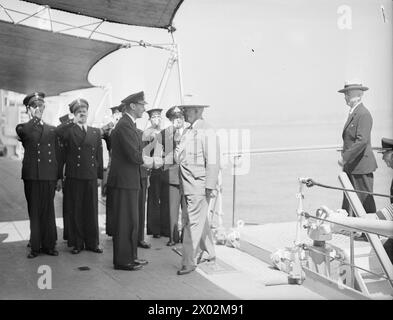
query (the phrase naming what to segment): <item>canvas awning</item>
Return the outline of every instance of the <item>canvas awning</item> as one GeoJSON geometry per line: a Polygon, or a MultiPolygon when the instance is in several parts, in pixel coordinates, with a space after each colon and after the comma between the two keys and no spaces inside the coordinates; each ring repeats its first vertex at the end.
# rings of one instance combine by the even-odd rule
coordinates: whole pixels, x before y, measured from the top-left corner
{"type": "Polygon", "coordinates": [[[92,87],[87,78],[90,70],[101,58],[118,49],[120,45],[107,42],[83,38],[57,33],[22,25],[14,24],[4,21],[0,21],[0,41],[1,45],[0,56],[0,88],[21,93],[29,93],[35,91],[43,91],[48,96],[57,95],[62,92],[92,87]]]}
{"type": "Polygon", "coordinates": [[[174,17],[183,0],[99,0],[24,0],[29,2],[41,5],[47,5],[54,9],[60,10],[83,15],[101,19],[106,21],[146,27],[166,28],[171,25],[174,17]]]}

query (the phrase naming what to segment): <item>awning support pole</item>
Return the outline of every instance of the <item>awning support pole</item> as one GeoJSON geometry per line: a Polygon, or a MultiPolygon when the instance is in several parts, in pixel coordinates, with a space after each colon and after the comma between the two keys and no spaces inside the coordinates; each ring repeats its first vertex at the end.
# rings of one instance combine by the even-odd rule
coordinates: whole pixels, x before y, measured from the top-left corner
{"type": "Polygon", "coordinates": [[[180,52],[179,45],[176,43],[174,35],[175,28],[170,26],[169,31],[171,34],[173,44],[176,52],[177,60],[177,64],[178,78],[179,82],[180,98],[181,104],[184,104],[184,97],[183,82],[183,78],[181,65],[180,56],[180,52]]]}
{"type": "Polygon", "coordinates": [[[169,78],[170,72],[172,69],[173,65],[176,61],[176,53],[173,53],[169,58],[166,65],[165,69],[158,88],[153,104],[153,108],[158,108],[160,104],[162,96],[164,92],[169,78]]]}

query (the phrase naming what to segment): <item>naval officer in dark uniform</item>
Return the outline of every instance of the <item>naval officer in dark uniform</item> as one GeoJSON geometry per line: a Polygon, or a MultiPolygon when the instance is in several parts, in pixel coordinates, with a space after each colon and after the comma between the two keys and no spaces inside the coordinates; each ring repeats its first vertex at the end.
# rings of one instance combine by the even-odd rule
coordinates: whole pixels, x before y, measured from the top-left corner
{"type": "Polygon", "coordinates": [[[183,210],[185,208],[184,197],[181,196],[180,187],[180,173],[179,164],[176,163],[174,157],[174,151],[178,144],[185,128],[184,115],[181,109],[177,107],[172,107],[166,112],[166,116],[172,123],[172,125],[161,131],[161,143],[163,147],[164,163],[162,178],[164,188],[163,188],[165,196],[163,198],[168,199],[170,228],[169,240],[167,244],[168,246],[172,246],[181,240],[178,229],[178,223],[180,206],[183,210]]]}
{"type": "Polygon", "coordinates": [[[160,144],[161,120],[162,120],[161,116],[162,108],[155,108],[147,111],[152,126],[146,129],[143,134],[143,141],[148,142],[148,146],[144,149],[150,149],[150,154],[149,154],[153,161],[149,179],[150,183],[148,190],[147,203],[147,235],[153,235],[153,238],[159,238],[162,236],[169,237],[170,230],[169,225],[169,200],[167,195],[164,191],[164,187],[162,177],[163,172],[162,167],[163,163],[162,158],[162,145],[160,144]]]}
{"type": "MultiPolygon", "coordinates": [[[[393,170],[393,139],[386,138],[382,138],[381,142],[382,144],[383,152],[383,159],[388,167],[392,168],[393,170]]],[[[391,199],[390,197],[390,202],[393,203],[393,178],[391,184],[390,189],[390,193],[391,199]]]]}
{"type": "Polygon", "coordinates": [[[104,172],[104,178],[102,182],[102,191],[103,195],[106,195],[106,202],[105,200],[106,208],[106,234],[111,237],[113,233],[112,229],[112,209],[111,194],[108,190],[107,179],[111,164],[111,134],[114,128],[122,115],[122,111],[124,106],[125,105],[121,104],[110,108],[112,112],[112,121],[105,126],[101,128],[102,134],[102,138],[106,143],[107,148],[109,156],[108,166],[106,170],[107,173],[104,172]]]}
{"type": "Polygon", "coordinates": [[[141,187],[141,180],[140,167],[143,163],[142,148],[142,141],[138,133],[136,126],[136,119],[141,118],[145,110],[144,92],[139,92],[129,96],[122,101],[124,104],[123,115],[111,133],[111,165],[108,177],[108,185],[111,199],[113,214],[113,263],[115,269],[131,271],[142,269],[142,265],[147,264],[146,260],[137,259],[138,226],[139,202],[139,194],[141,187]]]}
{"type": "Polygon", "coordinates": [[[44,100],[45,94],[41,92],[37,92],[26,96],[23,103],[32,119],[26,123],[16,125],[16,132],[25,150],[22,165],[22,178],[24,182],[24,189],[30,222],[30,245],[31,251],[27,258],[34,258],[41,252],[54,256],[58,256],[58,251],[55,249],[57,237],[55,218],[54,202],[55,190],[61,190],[61,184],[62,172],[59,164],[61,161],[61,153],[58,139],[55,132],[55,127],[48,125],[42,121],[42,115],[45,108],[45,104],[44,100]]]}
{"type": "MultiPolygon", "coordinates": [[[[62,190],[63,194],[63,209],[62,207],[63,215],[63,240],[64,240],[68,241],[69,219],[68,206],[69,202],[67,199],[69,192],[65,186],[63,180],[63,186],[62,190]]],[[[70,113],[63,116],[59,118],[60,123],[63,124],[73,119],[73,116],[71,107],[69,107],[70,113]]],[[[66,154],[65,152],[66,148],[66,142],[64,141],[59,137],[62,156],[61,159],[65,162],[66,154]]],[[[63,177],[64,175],[64,162],[62,162],[63,163],[59,164],[61,166],[63,173],[63,177]]]]}
{"type": "MultiPolygon", "coordinates": [[[[151,248],[151,244],[145,241],[145,233],[146,209],[147,189],[149,185],[149,176],[151,169],[144,164],[140,166],[141,182],[141,188],[139,194],[139,212],[138,235],[138,247],[142,248],[147,249],[151,248]]],[[[137,130],[141,140],[144,132],[139,129],[137,130]]],[[[147,145],[147,142],[142,142],[143,147],[147,145]]]]}
{"type": "Polygon", "coordinates": [[[69,217],[68,244],[74,247],[72,253],[77,254],[84,249],[98,253],[103,252],[99,245],[98,212],[98,188],[97,179],[102,179],[103,175],[103,160],[101,134],[100,129],[88,126],[86,124],[88,113],[89,103],[84,99],[76,99],[69,105],[75,118],[60,125],[56,128],[56,132],[65,144],[65,187],[67,191],[67,205],[69,217]]]}

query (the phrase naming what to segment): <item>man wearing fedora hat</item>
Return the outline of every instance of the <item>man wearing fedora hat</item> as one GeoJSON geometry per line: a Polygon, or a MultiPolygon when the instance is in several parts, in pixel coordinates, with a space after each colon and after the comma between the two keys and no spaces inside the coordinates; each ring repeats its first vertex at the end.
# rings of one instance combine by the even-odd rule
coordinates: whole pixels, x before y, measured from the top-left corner
{"type": "MultiPolygon", "coordinates": [[[[350,108],[349,114],[342,133],[343,143],[343,148],[339,164],[347,174],[355,190],[373,192],[373,173],[377,167],[376,160],[371,145],[371,133],[373,121],[372,117],[369,111],[362,102],[363,93],[369,89],[362,85],[360,81],[354,80],[345,82],[345,87],[337,92],[344,93],[346,103],[350,108]]],[[[358,196],[366,212],[371,213],[376,211],[375,201],[372,195],[358,193],[358,196]]],[[[348,211],[350,206],[348,201],[344,194],[342,208],[348,211]]]]}
{"type": "Polygon", "coordinates": [[[70,110],[75,117],[61,124],[56,128],[56,132],[65,144],[65,177],[66,205],[68,217],[68,245],[73,247],[72,254],[79,254],[84,249],[98,253],[104,252],[99,246],[98,211],[98,184],[97,179],[103,179],[103,160],[101,134],[100,129],[88,126],[86,122],[87,120],[89,104],[85,99],[76,99],[69,104],[70,110]]]}
{"type": "Polygon", "coordinates": [[[55,132],[55,128],[43,122],[42,118],[45,108],[45,94],[41,92],[36,92],[25,96],[23,102],[31,119],[26,123],[16,125],[16,132],[25,150],[22,165],[22,178],[24,182],[24,189],[30,223],[30,245],[31,251],[27,258],[36,258],[40,252],[55,256],[59,254],[55,249],[57,237],[54,203],[55,190],[59,191],[61,187],[62,172],[61,167],[61,155],[60,144],[55,132]]]}
{"type": "Polygon", "coordinates": [[[197,264],[202,261],[202,254],[207,253],[207,260],[213,262],[216,258],[212,234],[208,218],[209,203],[214,194],[217,184],[218,176],[220,165],[220,154],[218,141],[216,133],[202,117],[203,112],[207,105],[184,105],[180,107],[184,111],[185,120],[190,123],[190,127],[186,128],[178,145],[175,150],[175,161],[179,164],[180,170],[180,184],[181,192],[184,197],[186,206],[183,216],[184,225],[182,255],[182,268],[176,273],[179,275],[187,274],[195,270],[197,264]]]}

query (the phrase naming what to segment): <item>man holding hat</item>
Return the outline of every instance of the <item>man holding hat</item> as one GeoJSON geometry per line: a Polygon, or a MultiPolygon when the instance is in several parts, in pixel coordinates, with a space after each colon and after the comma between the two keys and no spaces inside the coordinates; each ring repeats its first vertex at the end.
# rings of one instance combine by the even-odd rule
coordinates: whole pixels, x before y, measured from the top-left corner
{"type": "MultiPolygon", "coordinates": [[[[363,94],[368,88],[363,86],[359,80],[346,81],[344,88],[337,92],[344,93],[345,97],[346,103],[350,108],[349,114],[342,133],[343,143],[342,157],[339,161],[339,165],[343,167],[344,172],[346,172],[355,190],[373,192],[373,173],[377,167],[376,160],[371,147],[371,132],[373,120],[371,114],[361,101],[363,94]]],[[[376,211],[375,201],[372,195],[358,193],[358,196],[364,208],[367,213],[372,213],[376,211]]],[[[342,208],[348,211],[350,206],[348,201],[344,194],[342,208]]]]}
{"type": "Polygon", "coordinates": [[[166,113],[166,117],[172,122],[172,125],[161,131],[161,137],[160,141],[163,145],[164,163],[164,168],[162,176],[165,198],[169,199],[169,213],[170,229],[169,240],[167,244],[168,246],[172,246],[180,241],[180,237],[178,227],[179,211],[180,207],[185,208],[184,198],[181,196],[180,189],[180,179],[179,164],[176,163],[174,159],[174,151],[179,143],[185,127],[184,115],[182,111],[179,107],[175,106],[170,108],[166,113]]]}
{"type": "Polygon", "coordinates": [[[159,141],[162,120],[161,116],[162,108],[155,108],[147,111],[151,125],[151,127],[147,128],[143,133],[143,141],[150,143],[143,150],[148,153],[146,156],[153,160],[152,166],[149,179],[150,184],[148,189],[147,204],[147,234],[151,235],[155,238],[159,238],[162,236],[169,236],[169,218],[168,201],[169,201],[163,192],[162,171],[162,167],[163,163],[162,158],[162,147],[159,141]]]}
{"type": "Polygon", "coordinates": [[[201,262],[203,253],[207,253],[207,261],[215,261],[216,258],[212,234],[208,218],[209,203],[214,194],[217,184],[218,175],[220,166],[220,154],[217,136],[215,132],[202,117],[202,113],[207,106],[203,105],[183,105],[181,107],[184,113],[185,120],[191,124],[182,136],[179,144],[175,150],[175,160],[180,166],[180,182],[182,193],[185,198],[186,208],[183,220],[185,222],[183,234],[182,263],[182,267],[176,274],[183,275],[194,271],[197,263],[201,262]]]}
{"type": "Polygon", "coordinates": [[[58,251],[55,250],[57,235],[55,219],[54,200],[55,190],[59,191],[61,187],[62,172],[60,164],[62,162],[61,157],[60,143],[55,132],[55,127],[48,125],[42,121],[42,116],[45,109],[44,93],[40,92],[36,92],[26,96],[23,101],[31,120],[26,123],[16,125],[16,132],[25,150],[22,165],[22,178],[24,182],[24,189],[30,222],[30,245],[31,251],[27,258],[35,258],[41,252],[54,256],[58,256],[58,251]]]}
{"type": "Polygon", "coordinates": [[[139,198],[139,194],[141,187],[141,180],[140,167],[143,163],[142,148],[142,141],[138,133],[136,125],[136,119],[141,118],[145,110],[145,101],[143,91],[129,96],[122,101],[124,105],[122,109],[123,115],[111,133],[111,165],[108,177],[108,191],[110,194],[113,213],[113,260],[114,268],[120,270],[132,271],[141,269],[143,265],[147,264],[147,260],[137,259],[139,198]]]}
{"type": "Polygon", "coordinates": [[[56,128],[56,132],[64,143],[66,156],[65,163],[65,188],[67,195],[67,212],[69,215],[68,245],[73,247],[72,254],[79,254],[83,249],[97,253],[102,253],[103,251],[99,246],[98,211],[98,186],[97,179],[103,179],[103,160],[101,134],[100,128],[88,127],[87,122],[89,103],[84,99],[76,99],[69,104],[70,110],[75,117],[61,124],[56,128]]]}

